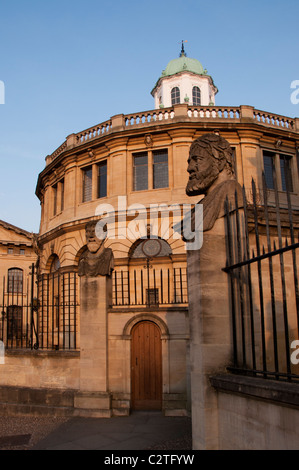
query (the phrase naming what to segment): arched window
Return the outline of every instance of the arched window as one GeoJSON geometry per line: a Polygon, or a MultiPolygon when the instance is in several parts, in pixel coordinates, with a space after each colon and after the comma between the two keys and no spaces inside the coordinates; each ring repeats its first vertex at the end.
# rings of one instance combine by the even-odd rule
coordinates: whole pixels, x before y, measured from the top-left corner
{"type": "Polygon", "coordinates": [[[173,87],[171,91],[171,99],[172,105],[179,104],[180,102],[180,91],[178,87],[173,87]]]}
{"type": "Polygon", "coordinates": [[[171,248],[167,241],[157,238],[146,238],[144,239],[140,239],[135,242],[131,248],[129,255],[130,258],[145,258],[150,257],[150,258],[170,256],[172,252],[171,248]]]}
{"type": "Polygon", "coordinates": [[[8,291],[9,293],[22,294],[23,292],[23,270],[18,268],[12,268],[8,270],[8,291]]]}
{"type": "Polygon", "coordinates": [[[199,87],[195,86],[194,86],[192,90],[192,101],[193,105],[201,105],[201,92],[199,87]]]}
{"type": "Polygon", "coordinates": [[[50,269],[50,273],[54,273],[59,270],[60,266],[60,261],[57,255],[54,255],[51,265],[50,269]]]}

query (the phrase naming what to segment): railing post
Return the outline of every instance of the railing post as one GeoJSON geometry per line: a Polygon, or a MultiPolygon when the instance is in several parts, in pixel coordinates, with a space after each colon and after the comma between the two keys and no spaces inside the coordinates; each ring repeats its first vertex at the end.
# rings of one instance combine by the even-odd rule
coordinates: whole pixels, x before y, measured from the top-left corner
{"type": "Polygon", "coordinates": [[[120,131],[125,129],[125,121],[124,116],[123,114],[119,114],[111,117],[111,122],[112,132],[115,131],[120,131]]]}
{"type": "Polygon", "coordinates": [[[241,122],[250,120],[251,122],[254,118],[254,113],[253,115],[254,107],[250,106],[242,105],[240,107],[240,116],[241,122]]]}
{"type": "Polygon", "coordinates": [[[189,120],[190,119],[188,115],[188,104],[182,103],[184,104],[180,104],[174,105],[174,119],[176,119],[180,121],[187,120],[189,120]]]}
{"type": "Polygon", "coordinates": [[[67,144],[67,148],[71,148],[75,147],[77,143],[77,139],[76,134],[73,133],[68,136],[67,136],[66,140],[67,144]]]}

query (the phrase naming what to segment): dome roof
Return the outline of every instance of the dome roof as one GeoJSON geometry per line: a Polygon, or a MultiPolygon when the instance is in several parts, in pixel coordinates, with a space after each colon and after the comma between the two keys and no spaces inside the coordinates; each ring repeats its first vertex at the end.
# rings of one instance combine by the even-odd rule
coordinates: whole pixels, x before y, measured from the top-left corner
{"type": "Polygon", "coordinates": [[[170,76],[174,75],[181,72],[190,72],[194,73],[198,75],[205,75],[208,71],[204,70],[202,64],[196,59],[189,58],[182,54],[179,58],[174,59],[169,62],[166,68],[162,73],[161,77],[170,76]]]}

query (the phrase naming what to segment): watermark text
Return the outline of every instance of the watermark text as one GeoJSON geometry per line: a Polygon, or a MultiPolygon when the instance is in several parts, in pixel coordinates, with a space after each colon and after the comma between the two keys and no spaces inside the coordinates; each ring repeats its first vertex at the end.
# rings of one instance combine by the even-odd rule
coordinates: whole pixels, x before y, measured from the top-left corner
{"type": "Polygon", "coordinates": [[[295,349],[296,350],[292,352],[291,357],[291,362],[294,366],[295,365],[299,364],[299,340],[293,340],[291,344],[291,349],[295,349]]]}
{"type": "Polygon", "coordinates": [[[155,238],[159,237],[165,239],[182,239],[185,241],[187,250],[199,250],[203,242],[203,208],[201,204],[197,204],[193,206],[190,204],[151,204],[147,207],[141,204],[137,203],[127,206],[127,200],[126,196],[119,196],[117,208],[110,204],[101,204],[96,208],[95,215],[100,218],[96,226],[96,236],[100,239],[128,239],[132,241],[142,238],[155,238]]]}
{"type": "Polygon", "coordinates": [[[290,88],[295,90],[292,92],[290,97],[291,103],[295,105],[299,103],[299,80],[293,80],[291,83],[290,88]]]}

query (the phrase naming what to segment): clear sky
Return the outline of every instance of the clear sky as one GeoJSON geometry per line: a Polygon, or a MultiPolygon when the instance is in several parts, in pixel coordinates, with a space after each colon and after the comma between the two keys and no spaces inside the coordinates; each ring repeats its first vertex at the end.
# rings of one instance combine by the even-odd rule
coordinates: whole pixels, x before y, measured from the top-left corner
{"type": "Polygon", "coordinates": [[[45,165],[45,157],[56,149],[69,134],[78,132],[120,113],[126,114],[155,108],[150,92],[169,61],[179,56],[181,40],[187,40],[186,52],[189,57],[198,59],[213,78],[219,92],[216,96],[216,105],[232,106],[251,105],[259,109],[292,117],[299,116],[299,106],[291,103],[291,82],[299,79],[299,0],[211,0],[90,0],[86,2],[75,0],[0,0],[0,79],[5,85],[5,104],[0,104],[0,218],[34,233],[39,229],[40,205],[35,193],[37,178],[45,165]]]}

